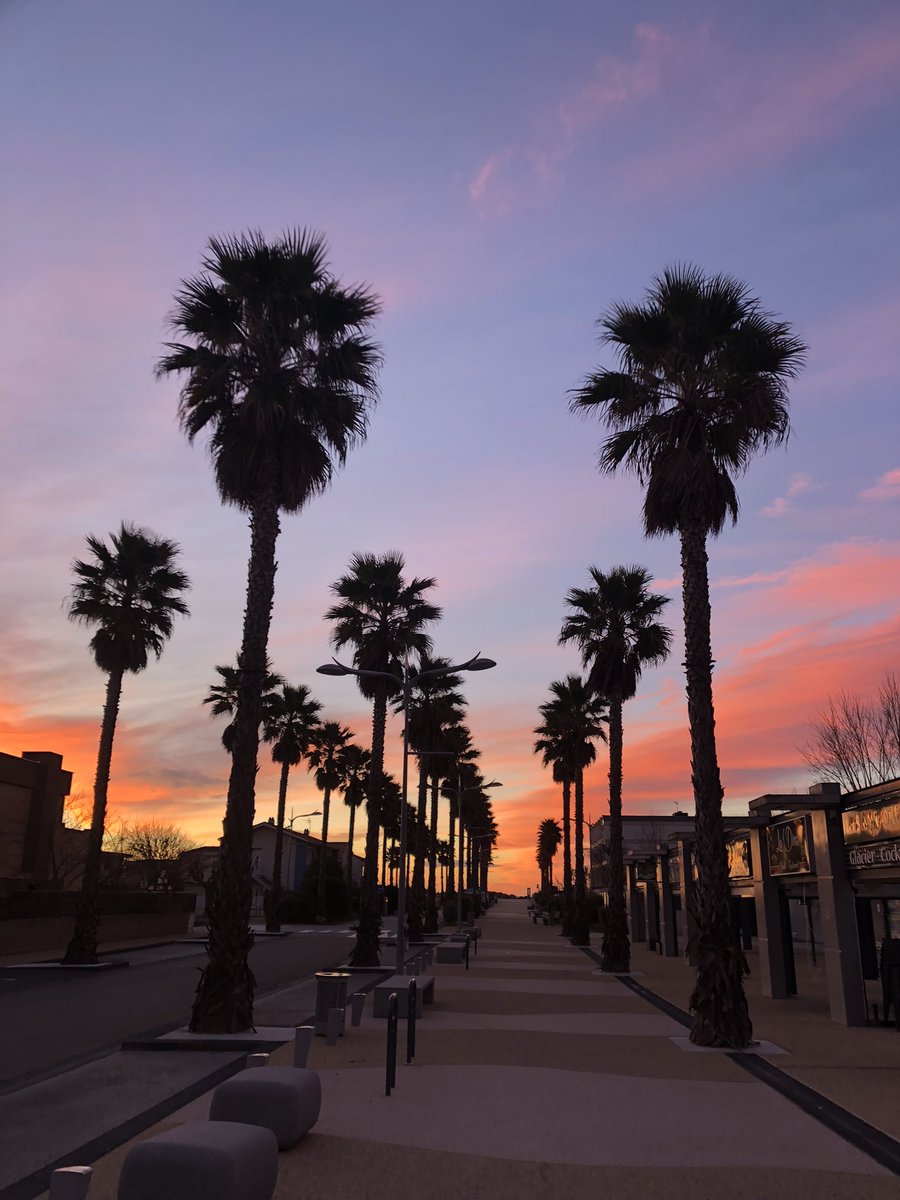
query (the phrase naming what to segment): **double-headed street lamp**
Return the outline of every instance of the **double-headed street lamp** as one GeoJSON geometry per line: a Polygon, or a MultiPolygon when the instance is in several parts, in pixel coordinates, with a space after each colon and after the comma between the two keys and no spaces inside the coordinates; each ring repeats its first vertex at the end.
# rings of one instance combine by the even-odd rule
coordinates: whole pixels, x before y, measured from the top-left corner
{"type": "Polygon", "coordinates": [[[440,676],[463,671],[480,671],[493,668],[497,664],[494,660],[481,657],[479,652],[464,663],[417,672],[405,663],[402,677],[390,672],[368,669],[356,669],[334,660],[317,668],[317,673],[330,676],[350,675],[362,678],[381,678],[392,682],[402,690],[404,718],[403,732],[402,793],[400,821],[400,867],[398,893],[396,950],[396,973],[403,974],[405,964],[406,877],[408,764],[409,742],[408,735],[410,699],[413,686],[418,679],[440,676]]]}

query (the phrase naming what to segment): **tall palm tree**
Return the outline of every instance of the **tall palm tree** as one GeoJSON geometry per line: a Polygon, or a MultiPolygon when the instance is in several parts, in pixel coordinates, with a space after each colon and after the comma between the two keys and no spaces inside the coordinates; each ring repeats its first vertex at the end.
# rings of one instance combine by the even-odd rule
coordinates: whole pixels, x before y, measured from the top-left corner
{"type": "Polygon", "coordinates": [[[308,753],[319,726],[320,703],[312,698],[308,688],[304,685],[292,686],[282,682],[280,690],[264,693],[263,728],[263,739],[272,745],[272,759],[281,766],[276,823],[272,884],[266,927],[268,932],[279,932],[281,927],[279,912],[281,903],[284,825],[287,789],[290,768],[299,764],[308,753]]]}
{"type": "Polygon", "coordinates": [[[690,1003],[695,1018],[690,1038],[697,1044],[746,1048],[753,1035],[743,984],[747,965],[731,926],[720,777],[715,738],[707,540],[739,515],[734,477],[746,469],[755,454],[783,443],[789,435],[788,384],[803,365],[805,347],[786,323],[765,312],[743,283],[723,275],[707,276],[695,266],[669,268],[655,279],[643,304],[617,304],[600,319],[601,339],[615,349],[619,370],[600,370],[588,378],[571,402],[575,410],[599,410],[611,434],[601,450],[600,469],[613,473],[620,465],[633,472],[646,487],[643,512],[647,536],[676,534],[680,537],[685,631],[685,663],[698,855],[697,924],[698,977],[690,1003]]]}
{"type": "MultiPolygon", "coordinates": [[[[203,703],[210,706],[210,718],[225,715],[233,718],[237,708],[241,674],[237,666],[216,665],[214,669],[220,678],[219,682],[211,685],[203,703]]],[[[272,671],[268,657],[261,695],[261,708],[264,715],[273,693],[284,683],[283,677],[272,671]]],[[[227,752],[231,753],[234,741],[235,723],[232,719],[223,729],[221,737],[222,743],[227,752]]]]}
{"type": "Polygon", "coordinates": [[[347,872],[348,884],[353,885],[353,848],[356,811],[366,798],[372,756],[368,750],[352,742],[344,747],[340,755],[340,765],[341,779],[339,787],[343,794],[344,802],[350,810],[348,837],[348,849],[347,872]]]}
{"type": "Polygon", "coordinates": [[[562,832],[559,824],[555,819],[547,818],[540,823],[538,830],[536,860],[541,872],[541,892],[549,897],[553,885],[552,880],[552,863],[562,838],[562,832]]]}
{"type": "Polygon", "coordinates": [[[607,739],[602,723],[608,720],[605,699],[597,695],[580,676],[569,675],[562,681],[555,681],[550,685],[551,699],[538,707],[543,719],[542,725],[559,741],[574,787],[575,860],[574,865],[574,901],[570,935],[577,944],[590,944],[586,902],[586,886],[584,866],[584,770],[596,760],[594,741],[607,739]]]}
{"type": "MultiPolygon", "coordinates": [[[[443,750],[443,738],[448,727],[461,721],[464,711],[464,702],[459,689],[461,677],[455,674],[435,675],[423,674],[431,671],[446,670],[451,664],[449,659],[424,654],[420,658],[417,677],[412,692],[409,712],[406,716],[410,749],[418,754],[418,784],[415,833],[411,840],[414,847],[414,867],[407,909],[410,942],[420,941],[427,925],[436,932],[436,913],[429,914],[425,882],[425,865],[434,845],[439,776],[431,770],[436,757],[429,758],[428,751],[443,750]],[[430,773],[433,781],[432,791],[431,838],[427,837],[428,781],[430,773]]],[[[394,711],[403,712],[402,700],[394,711]]]]}
{"type": "Polygon", "coordinates": [[[543,766],[551,766],[553,781],[562,785],[563,810],[562,830],[563,834],[563,889],[564,897],[562,931],[565,936],[571,935],[573,915],[571,832],[571,792],[576,772],[570,760],[566,739],[561,729],[548,717],[534,729],[537,739],[534,744],[534,753],[542,755],[543,766]]]}
{"type": "MultiPolygon", "coordinates": [[[[424,627],[440,618],[441,611],[425,598],[436,581],[428,578],[403,579],[404,561],[402,554],[392,551],[383,555],[357,554],[351,559],[349,572],[331,586],[338,602],[328,610],[325,618],[333,622],[332,643],[337,651],[347,646],[353,647],[353,664],[357,669],[379,671],[398,678],[402,677],[409,655],[430,651],[431,641],[424,627]]],[[[385,731],[388,701],[398,694],[399,686],[386,677],[357,676],[357,682],[362,695],[373,702],[370,814],[356,944],[350,958],[353,966],[377,966],[380,919],[377,888],[378,822],[383,770],[385,731]]]]}
{"type": "Polygon", "coordinates": [[[316,785],[323,794],[323,811],[320,854],[318,868],[317,921],[326,921],[326,894],[328,827],[331,792],[340,786],[342,778],[342,754],[348,746],[353,733],[350,729],[335,721],[326,721],[314,732],[307,756],[309,768],[314,771],[316,785]]]}
{"type": "Polygon", "coordinates": [[[96,963],[99,920],[99,889],[111,759],[124,674],[144,671],[152,653],[158,660],[171,633],[175,614],[188,615],[188,607],[179,595],[190,587],[188,576],[175,567],[179,546],[146,530],[122,523],[118,532],[110,535],[109,544],[92,534],[85,540],[93,558],[73,562],[75,579],[66,610],[70,619],[95,628],[89,645],[97,666],[108,675],[97,759],[91,824],[74,930],[62,962],[70,965],[96,963]]]}
{"type": "Polygon", "coordinates": [[[238,661],[241,674],[219,868],[209,916],[208,960],[195,997],[190,1027],[195,1032],[239,1032],[252,1027],[254,980],[247,960],[253,939],[250,927],[252,834],[262,692],[266,673],[266,654],[274,595],[275,555],[281,512],[296,513],[312,497],[324,491],[354,444],[364,440],[369,412],[377,397],[378,351],[366,335],[380,308],[377,298],[363,287],[343,288],[328,270],[325,239],[308,231],[290,231],[268,244],[259,232],[210,240],[201,275],[185,281],[176,297],[172,325],[187,341],[168,344],[156,372],[183,376],[179,407],[180,423],[189,440],[206,431],[221,500],[249,514],[251,542],[243,632],[238,661]]]}
{"type": "Polygon", "coordinates": [[[610,869],[609,912],[602,947],[602,970],[622,973],[630,970],[630,949],[625,902],[622,813],[623,703],[634,696],[644,667],[662,663],[669,653],[671,632],[656,620],[670,598],[649,591],[650,574],[640,566],[616,567],[606,573],[590,567],[593,587],[571,589],[565,601],[573,611],[564,621],[559,642],[573,641],[579,647],[589,687],[607,699],[609,707],[609,803],[610,825],[609,860],[610,869]]]}
{"type": "Polygon", "coordinates": [[[449,867],[452,861],[452,852],[450,844],[447,840],[439,839],[436,844],[436,859],[437,863],[441,869],[441,892],[443,896],[446,882],[446,871],[449,867]]]}

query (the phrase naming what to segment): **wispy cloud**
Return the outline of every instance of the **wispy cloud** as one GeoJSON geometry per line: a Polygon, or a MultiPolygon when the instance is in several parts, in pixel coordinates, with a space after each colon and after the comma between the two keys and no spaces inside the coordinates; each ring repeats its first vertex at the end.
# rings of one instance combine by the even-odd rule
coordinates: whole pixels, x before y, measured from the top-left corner
{"type": "Polygon", "coordinates": [[[866,501],[882,501],[894,499],[900,499],[900,468],[894,468],[884,473],[873,486],[862,491],[859,495],[860,499],[866,501]]]}
{"type": "Polygon", "coordinates": [[[788,488],[785,494],[776,498],[773,502],[762,509],[762,514],[770,518],[783,516],[793,507],[792,502],[796,497],[805,493],[813,488],[812,479],[806,474],[797,474],[792,477],[788,488]]]}

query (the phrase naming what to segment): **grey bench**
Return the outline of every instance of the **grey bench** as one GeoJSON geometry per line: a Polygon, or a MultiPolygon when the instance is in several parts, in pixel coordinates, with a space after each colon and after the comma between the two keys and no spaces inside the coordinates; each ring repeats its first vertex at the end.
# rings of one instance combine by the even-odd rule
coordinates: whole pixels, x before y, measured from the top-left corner
{"type": "Polygon", "coordinates": [[[244,1071],[218,1085],[213,1094],[209,1120],[244,1123],[270,1129],[276,1136],[280,1151],[292,1147],[315,1125],[321,1110],[321,1084],[316,1071],[290,1066],[265,1066],[261,1069],[244,1071]]]}
{"type": "Polygon", "coordinates": [[[374,988],[373,1014],[376,1018],[387,1017],[389,998],[392,993],[397,993],[398,1001],[398,1016],[404,1019],[407,1015],[408,990],[410,983],[414,982],[416,986],[416,1016],[421,1017],[424,1003],[433,1003],[435,980],[433,975],[421,974],[417,976],[394,975],[374,988]]]}
{"type": "Polygon", "coordinates": [[[276,1136],[271,1130],[255,1125],[221,1121],[192,1121],[138,1143],[128,1151],[123,1164],[117,1192],[118,1200],[228,1200],[272,1200],[278,1172],[278,1146],[276,1136]]]}

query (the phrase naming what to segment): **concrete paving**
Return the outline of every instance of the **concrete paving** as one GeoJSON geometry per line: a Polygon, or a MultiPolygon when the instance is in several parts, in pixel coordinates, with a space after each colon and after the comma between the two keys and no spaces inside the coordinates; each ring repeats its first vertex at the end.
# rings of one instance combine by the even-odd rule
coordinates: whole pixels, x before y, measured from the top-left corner
{"type": "MultiPolygon", "coordinates": [[[[570,1200],[575,1193],[619,1200],[756,1200],[773,1195],[814,1200],[885,1200],[898,1196],[897,1176],[724,1054],[684,1054],[671,1041],[685,1029],[616,979],[593,975],[594,963],[578,950],[561,947],[556,929],[530,924],[523,901],[500,902],[482,921],[484,953],[470,959],[470,970],[454,964],[435,964],[436,996],[418,1024],[416,1060],[405,1065],[405,1024],[401,1024],[396,1088],[390,1098],[384,1096],[385,1021],[372,1019],[369,1000],[363,1023],[330,1047],[315,1038],[310,1061],[323,1078],[323,1111],[317,1127],[298,1146],[282,1154],[275,1200],[366,1200],[390,1196],[392,1200],[455,1200],[464,1195],[504,1200],[570,1200]],[[531,987],[524,975],[497,969],[497,958],[531,963],[531,987]],[[540,958],[549,951],[559,963],[551,972],[540,958]]],[[[96,1162],[90,1200],[113,1200],[127,1142],[96,1162]]],[[[199,1097],[142,1136],[207,1114],[209,1096],[199,1097]]],[[[783,1027],[759,1030],[789,1052],[774,1061],[784,1070],[799,1042],[783,1027]]],[[[642,956],[643,984],[658,991],[655,956],[642,956]]],[[[690,986],[690,971],[678,963],[683,973],[661,972],[676,992],[690,986]]],[[[290,1062],[290,1046],[271,1054],[274,1066],[290,1062]]],[[[865,1037],[867,1031],[842,1031],[846,1037],[865,1037]]],[[[816,1069],[804,1052],[804,1071],[816,1069]]]]}

